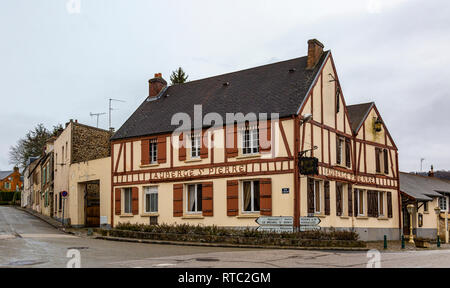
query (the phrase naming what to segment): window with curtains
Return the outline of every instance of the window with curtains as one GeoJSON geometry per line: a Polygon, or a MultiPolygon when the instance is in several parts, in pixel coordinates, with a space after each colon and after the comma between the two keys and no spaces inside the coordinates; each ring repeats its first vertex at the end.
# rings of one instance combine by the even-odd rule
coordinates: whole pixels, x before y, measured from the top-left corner
{"type": "Polygon", "coordinates": [[[132,189],[130,188],[124,188],[123,191],[123,200],[124,198],[123,205],[123,210],[125,214],[131,214],[132,212],[132,189]]]}
{"type": "Polygon", "coordinates": [[[321,191],[320,187],[321,185],[321,181],[317,180],[314,180],[314,207],[316,215],[321,213],[321,191]]]}
{"type": "Polygon", "coordinates": [[[358,216],[364,216],[365,214],[365,199],[364,194],[365,196],[365,191],[360,189],[357,189],[357,194],[356,192],[358,207],[358,216]]]}
{"type": "Polygon", "coordinates": [[[385,216],[384,203],[385,196],[384,193],[386,193],[381,191],[379,192],[378,193],[378,212],[379,216],[385,216]]]}
{"type": "Polygon", "coordinates": [[[200,184],[193,184],[187,186],[186,197],[186,211],[189,213],[198,213],[202,212],[202,185],[200,184]]]}
{"type": "Polygon", "coordinates": [[[379,173],[389,174],[389,153],[387,149],[375,148],[376,172],[379,173]]]}
{"type": "Polygon", "coordinates": [[[243,149],[242,153],[245,155],[251,154],[255,154],[259,153],[259,131],[257,127],[253,126],[246,126],[244,130],[243,131],[242,136],[243,146],[242,144],[243,149]]]}
{"type": "Polygon", "coordinates": [[[144,211],[147,213],[154,213],[158,212],[158,187],[154,186],[150,187],[144,187],[144,193],[145,207],[144,211]]]}
{"type": "Polygon", "coordinates": [[[200,157],[201,139],[201,134],[199,133],[193,133],[195,134],[191,134],[191,158],[195,159],[200,157]]]}
{"type": "Polygon", "coordinates": [[[259,181],[244,181],[242,187],[243,191],[242,192],[242,208],[243,212],[251,212],[249,213],[255,212],[259,212],[260,210],[260,185],[259,181]]]}
{"type": "Polygon", "coordinates": [[[337,136],[336,141],[336,163],[340,165],[344,165],[349,168],[351,167],[351,141],[349,138],[337,136]]]}
{"type": "Polygon", "coordinates": [[[149,145],[149,154],[150,164],[154,164],[158,163],[157,154],[157,139],[151,139],[149,145]]]}
{"type": "Polygon", "coordinates": [[[341,216],[343,215],[344,207],[344,184],[342,183],[336,182],[336,214],[337,216],[341,216]]]}

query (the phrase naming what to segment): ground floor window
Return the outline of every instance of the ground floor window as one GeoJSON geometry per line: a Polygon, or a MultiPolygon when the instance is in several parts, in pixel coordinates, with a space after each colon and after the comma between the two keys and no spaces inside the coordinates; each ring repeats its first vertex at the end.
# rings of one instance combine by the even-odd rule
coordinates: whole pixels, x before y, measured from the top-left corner
{"type": "Polygon", "coordinates": [[[260,198],[259,181],[244,181],[243,183],[242,202],[243,212],[259,212],[260,210],[260,198]]]}
{"type": "Polygon", "coordinates": [[[320,214],[321,210],[321,196],[320,185],[320,181],[318,180],[314,180],[314,202],[315,212],[316,214],[320,214]]]}
{"type": "Polygon", "coordinates": [[[154,186],[152,187],[146,187],[144,188],[145,198],[145,212],[148,213],[153,213],[158,212],[158,187],[154,186]]]}
{"type": "Polygon", "coordinates": [[[186,203],[187,207],[186,211],[188,212],[195,213],[202,212],[202,185],[200,184],[195,184],[191,185],[187,185],[187,195],[186,199],[187,199],[186,203]]]}
{"type": "Polygon", "coordinates": [[[127,214],[131,214],[132,212],[132,189],[130,188],[124,188],[123,192],[124,196],[124,213],[127,214]]]}
{"type": "Polygon", "coordinates": [[[378,206],[379,216],[385,216],[384,207],[384,198],[385,200],[384,192],[379,192],[378,195],[378,206]]]}
{"type": "Polygon", "coordinates": [[[358,189],[357,190],[356,196],[357,194],[358,211],[357,211],[359,216],[364,216],[365,214],[365,207],[364,194],[364,190],[358,189]]]}

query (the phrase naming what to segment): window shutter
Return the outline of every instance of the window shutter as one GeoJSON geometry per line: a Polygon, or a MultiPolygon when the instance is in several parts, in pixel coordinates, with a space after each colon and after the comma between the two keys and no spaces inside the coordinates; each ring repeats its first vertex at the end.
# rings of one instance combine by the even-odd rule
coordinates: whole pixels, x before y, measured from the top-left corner
{"type": "Polygon", "coordinates": [[[230,216],[237,216],[238,214],[238,188],[239,184],[237,180],[228,180],[227,183],[227,215],[230,216]]]}
{"type": "Polygon", "coordinates": [[[183,139],[183,134],[185,133],[181,133],[179,137],[179,161],[185,161],[186,159],[186,139],[183,139]]]}
{"type": "Polygon", "coordinates": [[[324,184],[325,203],[325,215],[330,215],[330,185],[329,181],[325,181],[324,184]]]}
{"type": "MultiPolygon", "coordinates": [[[[348,187],[348,216],[353,216],[353,192],[352,185],[349,184],[348,187]]],[[[355,210],[355,214],[356,216],[356,212],[355,210]]]]}
{"type": "Polygon", "coordinates": [[[208,135],[207,131],[203,131],[202,134],[201,140],[200,157],[203,158],[208,158],[208,135]]]}
{"type": "Polygon", "coordinates": [[[158,163],[166,163],[167,156],[166,149],[166,138],[164,135],[163,137],[159,137],[157,141],[157,159],[158,163]]]}
{"type": "MultiPolygon", "coordinates": [[[[150,162],[150,151],[149,146],[150,140],[146,139],[145,140],[141,140],[141,164],[144,165],[148,165],[150,162]]],[[[119,159],[118,160],[119,162],[119,159]]]]}
{"type": "Polygon", "coordinates": [[[345,149],[346,163],[346,167],[351,167],[351,142],[349,138],[346,138],[345,141],[345,149]]]}
{"type": "Polygon", "coordinates": [[[310,178],[308,178],[307,189],[307,198],[308,214],[314,214],[315,209],[314,208],[314,179],[310,178]]]}
{"type": "Polygon", "coordinates": [[[121,189],[119,188],[115,188],[115,213],[116,215],[120,215],[121,213],[121,189]]]}
{"type": "Polygon", "coordinates": [[[359,215],[358,196],[358,191],[360,190],[356,189],[354,191],[354,201],[353,199],[354,205],[354,215],[357,216],[359,215]]]}
{"type": "Polygon", "coordinates": [[[342,199],[342,185],[339,185],[336,181],[336,214],[337,216],[341,216],[342,214],[342,203],[341,205],[342,199]]]}
{"type": "Polygon", "coordinates": [[[236,126],[232,128],[233,129],[228,128],[228,132],[226,128],[226,149],[227,157],[230,158],[237,157],[238,155],[238,149],[237,140],[238,142],[237,126],[236,126]]]}
{"type": "Polygon", "coordinates": [[[260,182],[260,214],[266,216],[272,216],[272,189],[271,180],[272,179],[269,178],[265,179],[261,179],[260,182]]]}
{"type": "Polygon", "coordinates": [[[134,215],[138,215],[139,213],[139,195],[138,191],[139,191],[138,187],[132,187],[132,214],[134,215]]]}
{"type": "Polygon", "coordinates": [[[339,142],[340,144],[340,140],[338,135],[336,133],[336,162],[337,164],[341,164],[341,155],[342,155],[341,151],[342,147],[340,147],[339,142]]]}
{"type": "Polygon", "coordinates": [[[202,184],[202,210],[203,216],[213,216],[213,182],[207,182],[202,184]]]}
{"type": "Polygon", "coordinates": [[[271,121],[267,121],[267,124],[265,125],[261,125],[259,128],[259,146],[260,152],[270,152],[271,150],[271,125],[271,121]]]}
{"type": "Polygon", "coordinates": [[[388,218],[392,218],[393,217],[392,200],[392,194],[391,192],[387,192],[387,204],[388,208],[387,206],[388,212],[388,218]]]}
{"type": "Polygon", "coordinates": [[[376,165],[376,172],[381,172],[380,161],[380,150],[379,148],[375,148],[376,165]]]}
{"type": "Polygon", "coordinates": [[[389,174],[389,167],[388,169],[389,165],[388,154],[388,150],[386,149],[383,150],[384,158],[384,172],[385,174],[389,174]]]}
{"type": "Polygon", "coordinates": [[[374,208],[373,195],[373,191],[367,191],[367,202],[368,206],[367,215],[369,217],[374,217],[374,208]]]}
{"type": "Polygon", "coordinates": [[[173,187],[173,217],[182,217],[183,215],[183,184],[174,184],[173,187]]]}

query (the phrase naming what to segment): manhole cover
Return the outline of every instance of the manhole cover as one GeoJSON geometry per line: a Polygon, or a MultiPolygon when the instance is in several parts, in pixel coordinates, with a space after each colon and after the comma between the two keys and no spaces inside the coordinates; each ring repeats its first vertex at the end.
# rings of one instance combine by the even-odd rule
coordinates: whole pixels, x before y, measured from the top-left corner
{"type": "Polygon", "coordinates": [[[45,262],[33,260],[17,260],[19,261],[14,261],[7,264],[9,266],[27,266],[36,265],[40,264],[45,263],[45,262]]]}
{"type": "Polygon", "coordinates": [[[88,247],[70,247],[66,249],[71,250],[73,249],[76,250],[85,250],[90,248],[88,247]]]}
{"type": "Polygon", "coordinates": [[[205,262],[217,262],[221,260],[214,258],[213,258],[196,258],[196,261],[205,262]]]}

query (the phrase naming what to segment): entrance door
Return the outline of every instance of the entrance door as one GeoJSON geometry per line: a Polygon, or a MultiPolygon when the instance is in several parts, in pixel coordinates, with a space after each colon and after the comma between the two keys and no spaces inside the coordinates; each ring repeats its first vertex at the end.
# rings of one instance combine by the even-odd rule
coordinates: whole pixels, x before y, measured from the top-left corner
{"type": "Polygon", "coordinates": [[[94,182],[89,182],[85,184],[85,227],[100,227],[100,185],[99,181],[92,181],[94,182]]]}

